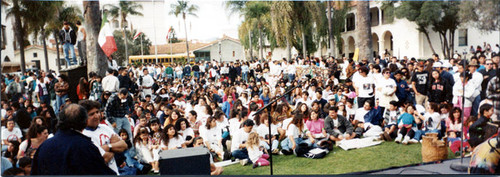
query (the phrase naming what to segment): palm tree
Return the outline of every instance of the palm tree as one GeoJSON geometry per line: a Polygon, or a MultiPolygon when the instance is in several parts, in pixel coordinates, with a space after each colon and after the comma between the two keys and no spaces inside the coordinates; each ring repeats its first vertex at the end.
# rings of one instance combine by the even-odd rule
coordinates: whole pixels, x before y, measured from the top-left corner
{"type": "Polygon", "coordinates": [[[88,62],[87,66],[88,68],[87,72],[94,72],[103,77],[108,67],[106,60],[107,58],[102,49],[98,43],[98,38],[101,26],[102,19],[101,18],[101,13],[99,3],[99,1],[95,1],[91,0],[92,1],[83,1],[83,6],[85,10],[84,15],[86,23],[87,37],[87,42],[88,58],[87,62],[88,62]]]}
{"type": "Polygon", "coordinates": [[[56,11],[59,7],[63,5],[63,1],[56,2],[44,1],[23,1],[24,6],[26,7],[26,11],[31,13],[26,13],[24,19],[26,22],[27,32],[33,34],[36,40],[40,34],[43,45],[44,50],[45,66],[46,64],[45,70],[49,72],[49,66],[47,49],[46,40],[47,39],[46,26],[56,15],[56,11]]]}
{"type": "Polygon", "coordinates": [[[110,7],[109,12],[110,16],[114,18],[119,18],[120,16],[120,26],[123,30],[123,37],[125,41],[125,51],[126,55],[125,56],[127,60],[128,58],[128,47],[127,43],[128,43],[126,36],[126,32],[125,28],[127,27],[127,21],[126,19],[128,15],[132,15],[143,16],[143,14],[137,10],[144,8],[142,6],[142,5],[132,1],[120,1],[118,6],[112,5],[106,5],[110,7]]]}
{"type": "Polygon", "coordinates": [[[19,46],[21,65],[21,71],[23,75],[26,71],[25,59],[24,46],[25,30],[23,26],[22,17],[23,14],[26,14],[24,9],[21,5],[19,0],[12,0],[13,7],[7,10],[7,17],[14,17],[14,31],[16,40],[19,46]]]}
{"type": "Polygon", "coordinates": [[[372,40],[371,31],[371,24],[369,8],[369,1],[357,1],[356,10],[357,10],[356,19],[356,23],[357,28],[356,31],[358,38],[357,46],[359,49],[359,53],[358,58],[361,59],[367,58],[370,61],[374,60],[373,59],[372,54],[373,56],[372,40]]]}
{"type": "Polygon", "coordinates": [[[270,6],[269,2],[264,2],[252,1],[247,3],[245,8],[243,10],[242,14],[245,18],[247,20],[254,20],[256,23],[258,31],[259,41],[260,59],[264,59],[264,46],[263,31],[267,29],[268,30],[270,31],[270,26],[267,26],[269,25],[271,16],[270,15],[270,6]]]}
{"type": "Polygon", "coordinates": [[[193,4],[189,4],[188,1],[178,0],[177,3],[178,4],[171,4],[171,10],[169,13],[170,15],[174,14],[177,18],[180,15],[182,15],[182,18],[184,22],[185,31],[186,43],[186,50],[188,61],[189,59],[189,48],[187,32],[186,21],[186,16],[189,15],[196,17],[198,16],[194,13],[196,13],[198,9],[198,6],[193,4]]]}

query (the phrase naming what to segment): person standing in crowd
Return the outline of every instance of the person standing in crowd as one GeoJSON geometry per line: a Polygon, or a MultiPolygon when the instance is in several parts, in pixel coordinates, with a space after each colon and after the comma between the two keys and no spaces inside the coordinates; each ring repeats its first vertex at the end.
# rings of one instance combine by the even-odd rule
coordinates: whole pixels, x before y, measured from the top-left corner
{"type": "Polygon", "coordinates": [[[125,129],[129,135],[129,137],[133,137],[130,123],[128,120],[128,116],[131,112],[132,107],[133,109],[132,97],[130,96],[128,91],[124,88],[123,88],[116,94],[111,96],[107,102],[106,106],[105,107],[105,117],[109,119],[110,123],[112,123],[116,134],[117,133],[118,133],[121,128],[125,129]]]}
{"type": "Polygon", "coordinates": [[[121,67],[119,71],[120,75],[118,76],[119,84],[119,88],[126,88],[130,93],[132,86],[133,88],[133,83],[130,77],[129,77],[127,69],[123,67],[121,67]]]}
{"type": "Polygon", "coordinates": [[[84,27],[82,25],[80,21],[77,21],[76,24],[77,29],[78,27],[77,38],[77,46],[79,55],[82,63],[81,64],[82,66],[86,66],[87,65],[86,42],[86,31],[84,27]]]}
{"type": "Polygon", "coordinates": [[[469,81],[475,87],[472,87],[479,91],[478,93],[480,94],[475,94],[471,96],[473,97],[472,110],[471,115],[476,116],[477,116],[479,107],[479,102],[480,104],[481,98],[480,93],[482,88],[481,85],[484,79],[482,74],[476,71],[478,70],[479,64],[474,60],[473,60],[469,63],[468,68],[469,72],[472,76],[472,77],[469,81]]]}
{"type": "Polygon", "coordinates": [[[61,107],[64,103],[64,100],[69,97],[68,96],[69,89],[68,78],[66,75],[62,74],[58,76],[58,80],[60,80],[55,84],[56,100],[55,110],[54,110],[56,114],[58,114],[61,107]]]}
{"type": "Polygon", "coordinates": [[[152,87],[155,81],[153,79],[150,75],[148,69],[144,68],[143,71],[143,76],[140,77],[137,83],[142,91],[141,94],[142,94],[141,97],[144,98],[148,95],[152,95],[153,92],[152,87]]]}
{"type": "Polygon", "coordinates": [[[428,72],[424,70],[424,64],[421,62],[417,64],[417,70],[412,77],[412,88],[415,94],[415,100],[416,104],[420,105],[424,105],[427,101],[428,86],[429,82],[429,74],[428,72]]]}
{"type": "Polygon", "coordinates": [[[108,69],[111,69],[116,71],[120,68],[118,68],[118,65],[116,61],[116,60],[113,59],[113,55],[111,55],[107,57],[107,61],[108,69]]]}
{"type": "MultiPolygon", "coordinates": [[[[354,85],[356,92],[357,97],[358,95],[358,107],[363,107],[365,101],[370,100],[371,100],[371,103],[374,103],[375,99],[374,100],[375,92],[375,84],[372,78],[369,78],[368,75],[369,69],[364,66],[360,68],[359,73],[361,77],[358,79],[356,79],[356,83],[354,85]]],[[[370,105],[373,106],[375,105],[370,105]]]]}
{"type": "Polygon", "coordinates": [[[88,99],[89,92],[88,88],[89,89],[88,81],[83,77],[81,77],[79,81],[79,83],[76,89],[77,94],[80,101],[81,100],[88,99]]]}
{"type": "Polygon", "coordinates": [[[59,116],[58,130],[53,137],[45,141],[37,150],[34,156],[31,171],[31,175],[116,175],[116,173],[108,167],[96,146],[95,146],[90,138],[82,134],[83,129],[86,127],[86,123],[88,116],[86,110],[82,106],[75,104],[71,104],[64,108],[59,116]]]}
{"type": "Polygon", "coordinates": [[[35,89],[35,93],[37,93],[37,100],[39,103],[43,101],[46,103],[50,104],[50,99],[47,84],[46,86],[46,82],[43,81],[44,78],[40,75],[39,77],[38,75],[37,82],[36,80],[37,85],[35,89]]]}
{"type": "Polygon", "coordinates": [[[495,63],[490,59],[489,59],[485,61],[485,68],[478,71],[480,73],[483,75],[483,80],[481,84],[481,99],[487,98],[486,97],[486,92],[488,83],[491,79],[497,75],[497,69],[494,69],[494,67],[495,63]]]}
{"type": "Polygon", "coordinates": [[[76,56],[74,48],[75,43],[76,45],[77,37],[75,31],[70,27],[70,23],[65,21],[63,24],[63,28],[61,30],[59,34],[60,40],[62,42],[63,48],[65,55],[66,65],[67,67],[78,64],[77,63],[76,56]],[[71,51],[72,60],[70,60],[69,55],[69,51],[71,51]]]}
{"type": "Polygon", "coordinates": [[[103,91],[105,92],[109,92],[113,94],[118,92],[120,87],[119,88],[120,84],[119,80],[117,77],[113,75],[114,70],[110,68],[110,69],[107,70],[107,76],[102,79],[102,83],[103,91]]]}
{"type": "Polygon", "coordinates": [[[123,140],[108,126],[104,124],[100,124],[102,118],[102,114],[100,110],[101,106],[99,102],[88,100],[80,100],[79,105],[83,106],[87,112],[88,117],[87,121],[87,125],[82,133],[87,136],[90,137],[95,146],[98,148],[105,161],[112,170],[116,172],[117,175],[119,175],[118,166],[114,157],[115,153],[120,153],[127,150],[127,145],[124,140],[123,140]]]}

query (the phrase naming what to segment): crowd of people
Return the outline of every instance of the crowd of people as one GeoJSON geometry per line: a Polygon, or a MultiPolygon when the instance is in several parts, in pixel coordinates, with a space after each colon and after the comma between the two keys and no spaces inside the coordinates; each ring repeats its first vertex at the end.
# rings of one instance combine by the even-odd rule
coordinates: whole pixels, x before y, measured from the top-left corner
{"type": "Polygon", "coordinates": [[[493,53],[486,56],[479,52],[474,57],[465,59],[460,56],[448,60],[442,59],[436,54],[426,60],[391,57],[382,58],[376,57],[371,63],[365,58],[357,62],[347,58],[298,57],[274,61],[261,60],[226,62],[198,62],[189,64],[148,64],[119,67],[110,59],[107,74],[103,77],[91,72],[88,77],[76,78],[52,72],[28,73],[22,76],[2,74],[1,118],[2,122],[2,160],[2,173],[14,174],[116,174],[123,175],[159,173],[159,151],[204,146],[212,153],[211,164],[212,175],[222,174],[223,168],[214,166],[213,161],[238,160],[243,165],[251,163],[256,167],[269,165],[269,154],[292,155],[299,147],[324,148],[355,138],[370,138],[404,144],[420,143],[425,133],[438,133],[440,138],[446,138],[452,150],[462,141],[469,145],[468,152],[489,138],[498,130],[488,131],[490,126],[498,123],[500,110],[500,73],[498,69],[500,54],[493,53]],[[69,79],[79,79],[78,87],[70,87],[68,83],[69,79]],[[67,97],[71,93],[77,93],[79,101],[74,103],[67,97]],[[54,156],[53,152],[70,153],[65,157],[54,156]],[[64,161],[64,167],[53,165],[64,161]],[[3,172],[10,164],[12,168],[3,172]]]}

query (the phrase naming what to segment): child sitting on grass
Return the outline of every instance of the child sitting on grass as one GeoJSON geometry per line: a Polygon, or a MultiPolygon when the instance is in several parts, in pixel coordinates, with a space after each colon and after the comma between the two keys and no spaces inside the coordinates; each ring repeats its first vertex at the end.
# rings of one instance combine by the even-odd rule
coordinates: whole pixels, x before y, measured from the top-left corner
{"type": "Polygon", "coordinates": [[[418,113],[415,112],[416,108],[412,105],[408,105],[406,108],[406,112],[401,115],[398,119],[397,122],[398,129],[398,134],[395,140],[396,143],[400,143],[404,136],[404,140],[402,142],[403,144],[407,144],[410,139],[410,137],[409,133],[412,129],[416,127],[416,124],[414,119],[414,115],[418,113]]]}
{"type": "Polygon", "coordinates": [[[247,149],[250,160],[253,162],[253,168],[255,168],[259,166],[268,166],[270,162],[266,160],[270,157],[269,156],[268,154],[263,152],[263,148],[261,148],[260,143],[259,135],[255,132],[251,132],[248,137],[246,144],[247,149]]]}

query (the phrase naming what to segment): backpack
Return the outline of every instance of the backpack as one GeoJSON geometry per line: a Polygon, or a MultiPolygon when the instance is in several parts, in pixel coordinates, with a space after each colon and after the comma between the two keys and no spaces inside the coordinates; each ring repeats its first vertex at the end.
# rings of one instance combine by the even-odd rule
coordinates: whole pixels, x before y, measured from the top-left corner
{"type": "Polygon", "coordinates": [[[306,158],[315,159],[320,159],[324,157],[328,154],[329,151],[325,149],[317,148],[313,148],[315,149],[312,149],[307,153],[304,155],[306,158]]]}
{"type": "Polygon", "coordinates": [[[298,157],[306,157],[305,154],[307,154],[311,149],[307,143],[300,143],[302,144],[298,144],[294,151],[294,154],[298,157]]]}

